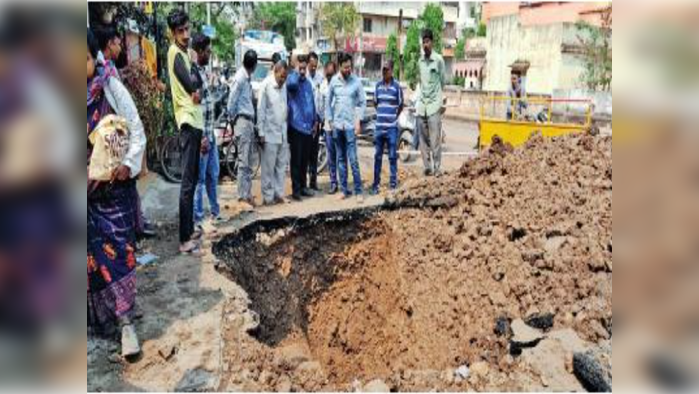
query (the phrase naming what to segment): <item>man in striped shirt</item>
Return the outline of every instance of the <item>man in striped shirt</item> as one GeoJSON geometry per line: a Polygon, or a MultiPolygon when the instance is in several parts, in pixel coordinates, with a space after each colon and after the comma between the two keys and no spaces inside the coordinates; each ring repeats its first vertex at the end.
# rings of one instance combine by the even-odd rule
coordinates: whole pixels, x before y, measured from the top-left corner
{"type": "Polygon", "coordinates": [[[382,165],[384,150],[388,147],[390,170],[390,181],[389,186],[392,191],[396,189],[398,184],[397,179],[397,163],[398,159],[397,146],[399,134],[398,125],[398,118],[403,110],[404,104],[403,93],[399,84],[393,77],[393,62],[389,60],[382,66],[383,80],[377,84],[375,94],[375,102],[377,114],[375,137],[375,152],[374,181],[371,193],[376,196],[380,191],[382,165]]]}

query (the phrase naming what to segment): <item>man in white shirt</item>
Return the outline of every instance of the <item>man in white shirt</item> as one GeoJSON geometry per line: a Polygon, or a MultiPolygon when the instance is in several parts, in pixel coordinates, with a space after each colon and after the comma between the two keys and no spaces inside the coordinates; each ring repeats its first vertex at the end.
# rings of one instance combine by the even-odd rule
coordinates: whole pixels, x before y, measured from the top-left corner
{"type": "Polygon", "coordinates": [[[257,123],[260,140],[263,144],[261,186],[264,205],[285,204],[284,192],[285,176],[289,158],[289,149],[287,131],[288,114],[286,80],[288,71],[288,67],[285,61],[279,61],[274,65],[273,72],[264,82],[261,88],[258,103],[258,118],[257,123]]]}

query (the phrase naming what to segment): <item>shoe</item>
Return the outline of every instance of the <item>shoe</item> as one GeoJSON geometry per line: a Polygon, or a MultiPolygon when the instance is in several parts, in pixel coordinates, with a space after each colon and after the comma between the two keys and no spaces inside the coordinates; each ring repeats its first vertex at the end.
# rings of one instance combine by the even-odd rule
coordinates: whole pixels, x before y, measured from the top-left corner
{"type": "Polygon", "coordinates": [[[358,194],[357,197],[357,201],[360,205],[365,203],[365,198],[363,194],[358,194]]]}
{"type": "Polygon", "coordinates": [[[282,197],[277,197],[274,202],[277,204],[284,205],[288,204],[289,202],[288,200],[282,197]]]}
{"type": "Polygon", "coordinates": [[[315,193],[310,189],[304,189],[301,193],[302,196],[305,197],[314,197],[315,195],[315,193]]]}
{"type": "Polygon", "coordinates": [[[375,187],[371,189],[369,193],[372,196],[376,196],[380,194],[380,189],[375,187]]]}
{"type": "Polygon", "coordinates": [[[122,356],[126,359],[133,358],[137,356],[141,353],[141,350],[137,334],[133,325],[129,324],[122,327],[121,340],[122,352],[122,356]]]}
{"type": "Polygon", "coordinates": [[[293,194],[292,196],[292,200],[298,202],[304,201],[301,195],[297,194],[293,194]]]}
{"type": "Polygon", "coordinates": [[[322,192],[322,191],[317,185],[317,183],[311,183],[311,185],[309,189],[315,192],[322,192]]]}
{"type": "Polygon", "coordinates": [[[338,196],[338,200],[342,201],[350,199],[352,196],[352,194],[346,194],[342,193],[338,196]]]}
{"type": "Polygon", "coordinates": [[[332,186],[331,187],[329,193],[330,195],[334,195],[338,193],[339,189],[338,186],[334,185],[332,186]]]}
{"type": "Polygon", "coordinates": [[[424,174],[427,178],[428,177],[433,175],[433,171],[430,169],[426,169],[424,170],[424,174]]]}

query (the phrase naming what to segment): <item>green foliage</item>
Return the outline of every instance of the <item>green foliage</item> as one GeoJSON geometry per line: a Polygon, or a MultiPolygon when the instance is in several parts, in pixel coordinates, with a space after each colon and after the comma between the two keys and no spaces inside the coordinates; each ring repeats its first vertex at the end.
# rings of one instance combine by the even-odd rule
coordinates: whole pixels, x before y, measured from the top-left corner
{"type": "Polygon", "coordinates": [[[465,77],[455,76],[454,77],[451,84],[457,86],[464,88],[466,79],[465,77]]]}
{"type": "Polygon", "coordinates": [[[487,25],[483,23],[480,23],[478,29],[477,33],[477,37],[486,37],[487,35],[487,25]]]}
{"type": "Polygon", "coordinates": [[[464,60],[465,58],[465,49],[466,39],[462,37],[463,38],[459,39],[455,48],[455,56],[456,60],[464,60]]]}
{"type": "MultiPolygon", "coordinates": [[[[223,11],[228,5],[224,3],[212,3],[212,9],[211,22],[216,30],[216,36],[212,41],[212,52],[216,58],[229,64],[235,60],[235,54],[233,48],[235,47],[236,35],[234,26],[227,18],[223,11]]],[[[193,31],[201,32],[207,21],[207,14],[206,3],[190,3],[189,15],[193,31]]]]}
{"type": "Polygon", "coordinates": [[[413,21],[407,31],[407,38],[404,53],[404,62],[405,80],[414,91],[417,85],[419,75],[418,64],[421,54],[420,41],[420,23],[417,21],[413,21]]]}
{"type": "Polygon", "coordinates": [[[434,37],[433,46],[434,51],[441,54],[443,50],[443,43],[442,39],[444,28],[444,16],[443,11],[439,5],[434,3],[431,3],[426,6],[421,18],[426,29],[430,29],[433,33],[434,37]]]}
{"type": "Polygon", "coordinates": [[[250,27],[254,29],[259,29],[270,30],[283,36],[286,48],[290,51],[294,49],[296,45],[295,39],[296,21],[296,3],[292,2],[262,2],[256,3],[250,27]]]}
{"type": "Polygon", "coordinates": [[[612,51],[611,42],[612,42],[611,17],[612,9],[610,5],[603,14],[601,27],[597,27],[583,21],[578,22],[576,25],[579,33],[578,38],[583,51],[585,70],[581,76],[581,82],[589,89],[595,91],[610,91],[612,82],[612,51]]]}
{"type": "Polygon", "coordinates": [[[400,52],[398,46],[397,38],[396,34],[391,34],[387,41],[386,58],[394,61],[394,74],[395,78],[400,80],[400,67],[398,66],[400,62],[400,52]]]}
{"type": "Polygon", "coordinates": [[[464,28],[462,31],[462,37],[467,40],[471,38],[473,38],[477,36],[477,30],[474,28],[464,28]]]}
{"type": "Polygon", "coordinates": [[[324,35],[328,37],[333,41],[336,51],[340,51],[341,47],[339,41],[340,38],[349,38],[354,37],[361,18],[354,4],[352,3],[328,2],[323,5],[321,9],[321,21],[324,35]]]}

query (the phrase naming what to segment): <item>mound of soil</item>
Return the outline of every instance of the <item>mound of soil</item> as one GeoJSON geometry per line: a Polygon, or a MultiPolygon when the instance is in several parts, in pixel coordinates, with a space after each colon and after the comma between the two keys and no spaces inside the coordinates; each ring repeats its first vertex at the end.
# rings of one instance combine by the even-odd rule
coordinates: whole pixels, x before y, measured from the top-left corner
{"type": "Polygon", "coordinates": [[[587,343],[594,344],[611,339],[612,299],[612,156],[611,139],[584,135],[550,140],[534,137],[525,148],[516,150],[499,143],[455,174],[410,182],[397,194],[390,211],[338,221],[328,221],[257,232],[245,242],[225,240],[216,249],[220,259],[226,262],[225,272],[248,292],[253,323],[246,326],[250,335],[228,330],[227,363],[236,367],[222,387],[256,390],[350,390],[380,378],[393,390],[407,391],[454,390],[544,390],[548,383],[511,352],[508,322],[518,319],[543,324],[546,330],[571,328],[587,343]],[[462,365],[472,366],[471,377],[453,372],[462,365]]]}

